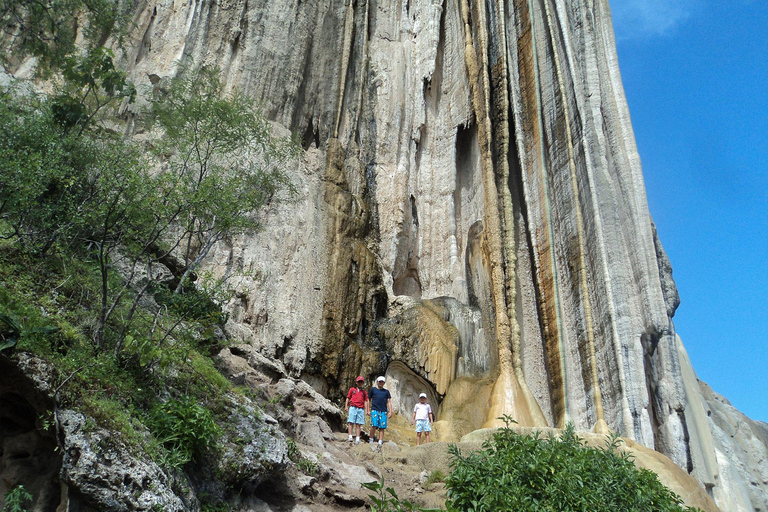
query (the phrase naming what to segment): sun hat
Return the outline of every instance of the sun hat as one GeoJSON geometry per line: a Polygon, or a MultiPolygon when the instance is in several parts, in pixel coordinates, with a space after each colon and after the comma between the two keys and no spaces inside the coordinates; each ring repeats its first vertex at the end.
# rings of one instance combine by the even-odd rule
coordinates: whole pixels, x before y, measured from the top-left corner
{"type": "Polygon", "coordinates": [[[358,376],[356,380],[357,381],[363,381],[366,379],[362,376],[358,376]]]}
{"type": "Polygon", "coordinates": [[[386,382],[386,380],[384,376],[380,376],[377,378],[377,382],[381,381],[382,382],[386,382]]]}
{"type": "Polygon", "coordinates": [[[419,396],[419,398],[427,398],[427,397],[426,393],[421,393],[419,396]]]}

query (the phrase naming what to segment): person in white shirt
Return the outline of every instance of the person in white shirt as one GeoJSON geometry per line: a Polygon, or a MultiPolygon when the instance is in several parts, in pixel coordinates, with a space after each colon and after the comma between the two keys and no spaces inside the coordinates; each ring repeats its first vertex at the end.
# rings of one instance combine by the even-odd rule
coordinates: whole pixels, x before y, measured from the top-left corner
{"type": "Polygon", "coordinates": [[[417,436],[417,446],[420,446],[422,432],[425,432],[426,443],[430,443],[430,438],[431,426],[433,422],[433,414],[430,405],[426,403],[427,396],[424,392],[419,395],[419,403],[415,404],[411,421],[411,425],[415,424],[415,429],[417,436]]]}

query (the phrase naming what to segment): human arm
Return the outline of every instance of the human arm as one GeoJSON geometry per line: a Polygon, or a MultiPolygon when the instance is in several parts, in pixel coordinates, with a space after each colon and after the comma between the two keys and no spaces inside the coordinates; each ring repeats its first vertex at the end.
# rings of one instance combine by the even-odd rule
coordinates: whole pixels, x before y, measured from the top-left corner
{"type": "Polygon", "coordinates": [[[392,416],[392,410],[391,399],[387,399],[388,416],[387,416],[388,418],[392,416]]]}

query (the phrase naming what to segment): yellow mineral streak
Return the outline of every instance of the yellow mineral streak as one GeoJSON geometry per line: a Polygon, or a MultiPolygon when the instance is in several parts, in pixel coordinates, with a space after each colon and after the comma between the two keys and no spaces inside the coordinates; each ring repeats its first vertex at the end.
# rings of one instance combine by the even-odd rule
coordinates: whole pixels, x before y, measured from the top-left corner
{"type": "Polygon", "coordinates": [[[584,227],[577,177],[577,173],[574,155],[573,139],[571,129],[568,99],[565,92],[565,87],[557,42],[554,35],[556,29],[554,25],[549,4],[546,0],[544,6],[549,29],[550,41],[554,63],[561,99],[568,152],[568,159],[577,229],[578,253],[577,272],[579,276],[580,293],[583,305],[588,349],[589,366],[592,382],[596,419],[594,429],[595,433],[608,433],[609,429],[604,417],[602,398],[598,377],[595,346],[592,309],[589,293],[585,260],[584,227]]]}
{"type": "MultiPolygon", "coordinates": [[[[499,365],[499,376],[492,390],[485,426],[499,425],[497,418],[503,415],[510,415],[523,425],[547,425],[544,416],[521,375],[516,374],[511,347],[513,332],[506,303],[506,284],[503,267],[502,234],[490,139],[492,133],[489,112],[489,79],[484,61],[479,62],[474,47],[469,19],[469,8],[467,0],[461,0],[460,5],[465,32],[465,63],[468,71],[473,107],[478,127],[478,137],[482,158],[485,211],[485,239],[488,245],[492,301],[494,305],[499,365]]],[[[484,2],[475,3],[480,42],[483,49],[487,48],[486,20],[484,2]]],[[[484,59],[484,51],[479,58],[484,59]]]]}
{"type": "Polygon", "coordinates": [[[563,428],[569,420],[567,378],[568,368],[563,346],[557,271],[553,251],[552,228],[552,220],[546,164],[544,149],[541,86],[537,59],[536,36],[530,0],[519,0],[516,4],[522,24],[519,59],[522,65],[520,72],[522,80],[520,85],[526,98],[525,104],[532,105],[536,115],[521,115],[526,130],[531,134],[531,144],[525,147],[525,155],[531,160],[526,167],[526,173],[531,182],[539,181],[539,186],[529,193],[537,193],[539,197],[533,198],[529,195],[528,200],[541,205],[543,218],[531,234],[536,243],[536,249],[534,256],[538,270],[537,275],[541,304],[543,331],[546,347],[547,366],[550,378],[554,419],[557,426],[563,428]]]}
{"type": "Polygon", "coordinates": [[[491,378],[477,379],[466,377],[460,377],[453,381],[440,405],[433,430],[435,441],[456,442],[464,435],[475,430],[482,428],[484,421],[487,405],[490,399],[494,384],[491,378]]]}
{"type": "Polygon", "coordinates": [[[422,309],[417,321],[420,338],[418,346],[420,364],[423,368],[429,381],[433,383],[437,392],[442,395],[446,393],[456,374],[456,367],[458,348],[456,344],[458,340],[458,333],[455,327],[443,320],[442,316],[437,312],[429,301],[425,301],[425,305],[422,309]]]}
{"type": "MultiPolygon", "coordinates": [[[[528,387],[524,374],[521,353],[521,337],[517,314],[517,248],[515,238],[513,201],[509,187],[510,177],[509,149],[510,145],[509,119],[510,105],[509,97],[506,28],[506,9],[504,0],[498,0],[495,4],[498,23],[497,31],[500,39],[500,46],[506,51],[500,52],[499,62],[493,68],[498,84],[496,88],[497,103],[495,107],[499,117],[499,123],[497,141],[497,167],[500,172],[501,210],[503,222],[505,275],[506,279],[506,297],[512,335],[511,339],[512,361],[515,375],[520,385],[526,402],[535,404],[537,410],[539,407],[528,387]]],[[[538,425],[546,425],[546,419],[538,425]]],[[[536,418],[537,422],[544,418],[536,418]]]]}

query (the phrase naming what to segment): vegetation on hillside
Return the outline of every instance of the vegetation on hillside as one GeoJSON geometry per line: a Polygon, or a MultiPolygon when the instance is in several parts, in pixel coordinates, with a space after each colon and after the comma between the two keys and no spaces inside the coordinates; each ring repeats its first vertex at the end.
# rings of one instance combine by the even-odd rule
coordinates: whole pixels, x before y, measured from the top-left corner
{"type": "Polygon", "coordinates": [[[66,59],[70,58],[82,49],[89,53],[103,45],[105,40],[110,37],[119,41],[128,27],[128,13],[131,3],[118,0],[47,0],[41,1],[19,0],[0,0],[0,38],[4,44],[4,49],[9,51],[0,53],[0,64],[14,64],[30,56],[36,58],[38,62],[36,69],[39,76],[49,76],[61,70],[66,59]]]}
{"type": "Polygon", "coordinates": [[[298,151],[292,140],[274,137],[252,98],[236,93],[226,95],[215,68],[187,69],[153,93],[143,117],[152,136],[143,146],[109,128],[119,104],[133,101],[137,91],[114,65],[111,51],[97,46],[83,53],[68,52],[58,60],[56,93],[42,96],[21,82],[0,90],[0,352],[7,356],[17,349],[31,352],[51,362],[58,373],[51,378],[60,405],[76,405],[103,426],[122,433],[122,440],[170,467],[181,467],[211,445],[219,432],[214,415],[222,413],[220,396],[233,388],[214,367],[211,358],[225,341],[222,326],[226,318],[219,305],[230,296],[228,281],[199,275],[201,263],[217,243],[259,229],[266,207],[293,191],[285,170],[298,151]],[[154,434],[149,442],[142,433],[148,429],[154,434]]]}
{"type": "MultiPolygon", "coordinates": [[[[496,431],[480,450],[463,455],[455,444],[448,447],[452,458],[450,475],[444,479],[448,498],[445,504],[447,512],[489,512],[504,511],[527,512],[616,512],[702,512],[697,509],[683,506],[680,497],[661,484],[656,474],[633,464],[631,455],[618,449],[622,441],[615,435],[606,437],[606,445],[601,448],[588,447],[576,434],[571,423],[557,436],[541,437],[539,431],[528,435],[520,435],[510,428],[511,418],[503,417],[506,426],[496,431]]],[[[424,509],[407,500],[400,499],[395,490],[382,480],[363,484],[370,491],[371,509],[378,512],[431,511],[437,509],[424,509]]]]}
{"type": "Polygon", "coordinates": [[[659,482],[657,475],[648,470],[635,467],[629,454],[618,450],[621,440],[616,436],[608,438],[604,448],[591,448],[578,438],[571,423],[558,437],[541,438],[539,434],[521,435],[509,428],[511,420],[508,416],[505,420],[507,426],[496,431],[491,439],[484,443],[483,449],[463,456],[455,445],[450,448],[453,458],[450,475],[446,480],[448,499],[446,506],[449,511],[479,512],[504,510],[527,511],[569,511],[612,512],[616,511],[671,512],[695,510],[681,506],[682,500],[659,482]]]}

